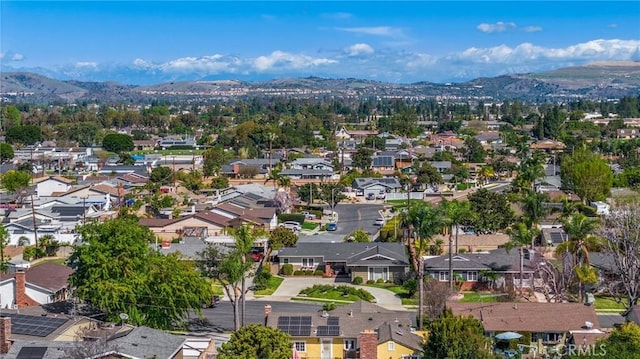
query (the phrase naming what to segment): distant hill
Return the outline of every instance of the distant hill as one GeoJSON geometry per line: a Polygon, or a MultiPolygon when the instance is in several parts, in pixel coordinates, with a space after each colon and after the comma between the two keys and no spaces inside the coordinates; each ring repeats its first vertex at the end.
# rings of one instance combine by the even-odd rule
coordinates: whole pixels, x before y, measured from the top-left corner
{"type": "Polygon", "coordinates": [[[1,74],[0,95],[9,100],[39,103],[84,101],[111,102],[137,102],[161,99],[171,101],[198,101],[235,100],[253,97],[264,97],[283,96],[303,98],[336,97],[410,97],[415,98],[444,97],[454,99],[476,99],[495,100],[519,98],[525,100],[545,101],[550,99],[585,98],[593,99],[612,98],[640,94],[640,62],[602,62],[538,73],[507,75],[488,78],[478,78],[468,82],[443,84],[427,82],[408,84],[397,84],[350,78],[344,79],[331,79],[314,77],[300,78],[285,78],[261,82],[249,82],[233,80],[167,82],[148,86],[123,85],[115,82],[60,81],[33,73],[19,72],[1,74]]]}

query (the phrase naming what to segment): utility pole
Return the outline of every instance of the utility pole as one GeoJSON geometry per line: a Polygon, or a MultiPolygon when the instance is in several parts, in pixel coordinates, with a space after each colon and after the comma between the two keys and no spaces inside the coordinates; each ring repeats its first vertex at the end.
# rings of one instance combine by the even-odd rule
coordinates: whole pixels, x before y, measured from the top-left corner
{"type": "Polygon", "coordinates": [[[34,206],[33,194],[31,192],[30,196],[31,202],[31,208],[32,216],[34,231],[34,242],[36,247],[38,247],[38,242],[37,225],[34,206]]]}
{"type": "Polygon", "coordinates": [[[86,224],[86,198],[88,197],[82,197],[83,201],[83,225],[86,224]]]}
{"type": "Polygon", "coordinates": [[[449,251],[448,255],[449,263],[449,272],[448,281],[449,289],[453,291],[453,260],[452,256],[453,250],[453,242],[452,233],[449,233],[449,251]]]}

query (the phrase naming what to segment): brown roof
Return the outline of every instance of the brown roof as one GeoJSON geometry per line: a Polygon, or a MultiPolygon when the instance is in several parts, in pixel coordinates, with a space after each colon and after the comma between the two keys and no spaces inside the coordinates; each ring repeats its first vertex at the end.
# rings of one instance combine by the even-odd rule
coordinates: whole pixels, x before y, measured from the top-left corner
{"type": "Polygon", "coordinates": [[[147,183],[148,179],[148,178],[137,175],[131,174],[127,174],[123,175],[118,177],[118,178],[124,181],[132,183],[147,183]]]}
{"type": "MultiPolygon", "coordinates": [[[[458,234],[458,247],[473,247],[477,246],[482,247],[490,247],[494,246],[497,247],[506,243],[510,240],[509,235],[500,233],[493,233],[495,234],[476,235],[458,234]]],[[[438,235],[433,238],[436,240],[441,239],[448,247],[448,236],[438,235]]],[[[454,244],[455,242],[455,231],[454,233],[454,244]]]]}
{"type": "MultiPolygon", "coordinates": [[[[91,187],[90,190],[93,191],[101,193],[108,194],[115,196],[119,196],[120,194],[118,188],[103,184],[98,184],[96,185],[91,187]]],[[[126,193],[123,189],[122,194],[126,193]]]]}
{"type": "Polygon", "coordinates": [[[547,140],[543,141],[542,141],[531,144],[530,148],[535,149],[564,149],[565,147],[564,143],[558,141],[547,140]]]}
{"type": "Polygon", "coordinates": [[[454,315],[472,316],[482,322],[485,331],[494,332],[506,331],[555,332],[562,333],[577,330],[584,329],[586,322],[591,322],[594,330],[600,328],[598,319],[594,307],[578,303],[466,303],[452,302],[448,304],[452,310],[454,315]]]}
{"type": "Polygon", "coordinates": [[[196,213],[194,217],[202,220],[207,222],[222,226],[228,226],[231,219],[229,218],[210,211],[204,211],[196,213]]]}
{"type": "Polygon", "coordinates": [[[571,342],[576,345],[591,345],[595,344],[598,339],[602,339],[608,336],[608,334],[603,332],[598,332],[580,331],[572,333],[571,342]]]}
{"type": "Polygon", "coordinates": [[[75,181],[61,176],[50,176],[48,177],[41,177],[34,180],[35,183],[38,183],[43,182],[49,180],[53,180],[61,182],[67,184],[73,184],[74,182],[75,181]]]}
{"type": "Polygon", "coordinates": [[[52,292],[56,292],[66,287],[69,277],[73,272],[74,270],[64,265],[53,262],[47,262],[42,264],[33,266],[27,270],[25,275],[27,283],[39,286],[52,292]]]}
{"type": "Polygon", "coordinates": [[[161,228],[179,221],[185,218],[168,219],[156,218],[141,218],[138,223],[141,227],[142,226],[150,228],[161,228]]]}

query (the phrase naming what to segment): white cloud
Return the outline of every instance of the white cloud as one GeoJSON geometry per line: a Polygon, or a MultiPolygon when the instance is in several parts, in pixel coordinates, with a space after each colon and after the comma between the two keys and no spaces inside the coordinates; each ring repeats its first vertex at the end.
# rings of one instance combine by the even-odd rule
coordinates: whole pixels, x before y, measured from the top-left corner
{"type": "Polygon", "coordinates": [[[349,56],[354,56],[369,55],[374,53],[376,51],[371,46],[365,43],[358,43],[350,46],[345,49],[345,53],[349,56]]]}
{"type": "Polygon", "coordinates": [[[387,26],[381,26],[377,27],[364,27],[342,28],[336,28],[336,30],[353,33],[367,35],[384,36],[390,36],[388,37],[397,36],[402,35],[402,31],[399,29],[387,26]]]}
{"type": "Polygon", "coordinates": [[[15,55],[14,53],[11,59],[14,61],[21,61],[25,59],[24,55],[19,53],[15,53],[15,55]]]}
{"type": "Polygon", "coordinates": [[[98,67],[98,63],[96,62],[90,62],[86,61],[88,62],[76,62],[75,66],[79,68],[96,68],[98,67]]]}
{"type": "Polygon", "coordinates": [[[480,31],[486,33],[498,33],[516,29],[517,25],[512,22],[501,22],[501,21],[493,24],[483,23],[479,24],[476,28],[480,31]]]}
{"type": "Polygon", "coordinates": [[[606,26],[609,28],[617,28],[618,26],[618,24],[614,23],[612,23],[606,26]]]}
{"type": "Polygon", "coordinates": [[[6,53],[4,52],[0,52],[0,59],[4,59],[6,55],[6,53]]]}
{"type": "Polygon", "coordinates": [[[252,64],[254,69],[260,72],[265,72],[271,70],[278,69],[299,70],[323,65],[327,65],[337,63],[336,60],[325,58],[315,58],[310,56],[299,54],[293,54],[281,51],[273,51],[270,55],[257,57],[252,64]]]}
{"type": "Polygon", "coordinates": [[[6,52],[0,52],[0,59],[7,61],[21,61],[25,59],[24,55],[20,53],[17,53],[10,51],[6,52]]]}
{"type": "Polygon", "coordinates": [[[539,26],[526,26],[528,27],[524,27],[523,30],[525,32],[539,32],[543,30],[543,28],[539,26]]]}

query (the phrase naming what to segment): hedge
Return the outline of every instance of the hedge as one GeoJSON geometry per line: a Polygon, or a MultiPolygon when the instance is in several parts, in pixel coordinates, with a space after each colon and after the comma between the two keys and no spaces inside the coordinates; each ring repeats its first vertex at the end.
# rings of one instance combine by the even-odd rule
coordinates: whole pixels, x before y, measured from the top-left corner
{"type": "Polygon", "coordinates": [[[293,265],[288,263],[289,264],[284,264],[281,269],[282,274],[285,275],[292,275],[294,271],[293,269],[293,265]]]}
{"type": "Polygon", "coordinates": [[[303,222],[304,224],[305,218],[303,214],[295,213],[290,214],[288,213],[283,213],[278,216],[278,219],[280,222],[293,221],[300,223],[302,226],[303,222]]]}

